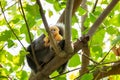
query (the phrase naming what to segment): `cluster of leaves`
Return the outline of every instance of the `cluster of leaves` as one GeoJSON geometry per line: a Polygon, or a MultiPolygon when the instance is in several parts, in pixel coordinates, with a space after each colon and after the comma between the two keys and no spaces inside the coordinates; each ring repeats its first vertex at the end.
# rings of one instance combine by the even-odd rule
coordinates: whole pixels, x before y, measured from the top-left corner
{"type": "MultiPolygon", "coordinates": [[[[7,50],[10,49],[19,47],[18,43],[16,43],[17,39],[16,38],[11,31],[6,23],[6,22],[2,14],[2,12],[0,12],[0,65],[3,67],[0,67],[0,79],[5,80],[6,80],[9,78],[11,78],[17,80],[17,79],[24,80],[28,80],[28,72],[24,70],[23,70],[26,52],[22,47],[14,56],[10,51],[7,50]]],[[[90,42],[89,42],[91,54],[91,58],[94,60],[99,62],[105,55],[108,52],[103,49],[106,48],[111,49],[109,48],[116,44],[119,45],[120,38],[119,34],[120,28],[119,30],[120,24],[120,14],[119,16],[120,8],[120,3],[119,3],[108,16],[105,20],[101,25],[101,26],[96,33],[92,38],[90,42]],[[105,45],[109,45],[105,43],[108,42],[110,43],[110,47],[105,45]]],[[[12,1],[12,3],[9,3],[9,1],[2,0],[1,3],[5,13],[8,21],[11,27],[20,40],[22,41],[24,40],[26,44],[24,44],[25,47],[30,41],[27,30],[26,26],[19,4],[19,2],[12,1]],[[11,4],[14,3],[13,5],[11,4]]],[[[87,29],[83,32],[82,33],[85,34],[93,23],[94,23],[97,18],[101,13],[104,9],[105,8],[98,5],[93,13],[91,10],[88,11],[84,9],[81,7],[79,7],[72,19],[72,40],[73,42],[77,40],[81,33],[80,31],[80,16],[82,16],[87,13],[88,15],[84,23],[84,25],[86,28],[87,29]],[[77,30],[75,27],[77,22],[78,25],[77,30]]],[[[41,16],[40,16],[37,4],[35,4],[35,0],[32,0],[28,2],[27,1],[23,1],[23,9],[24,9],[28,24],[31,31],[31,33],[32,39],[33,39],[37,37],[41,34],[45,32],[45,30],[41,28],[40,28],[42,24],[41,16]]],[[[54,11],[59,14],[59,11],[63,10],[66,6],[66,0],[46,0],[45,2],[53,6],[54,11]]],[[[81,65],[81,62],[79,54],[76,54],[69,60],[68,67],[72,68],[76,68],[76,67],[81,65]]],[[[114,52],[110,52],[108,56],[105,58],[105,62],[118,60],[117,59],[116,56],[112,53],[114,52]]],[[[93,78],[92,74],[85,74],[82,78],[82,80],[85,80],[89,78],[89,80],[92,80],[93,78]]],[[[48,13],[47,17],[55,16],[53,10],[48,10],[44,9],[46,13],[47,11],[48,13]]],[[[107,6],[109,2],[109,0],[102,0],[99,4],[103,6],[107,6]]],[[[87,2],[87,6],[88,6],[90,10],[94,4],[94,1],[93,3],[92,0],[87,2]]],[[[66,74],[64,75],[54,79],[56,80],[65,80],[66,78],[66,74]]],[[[58,74],[59,73],[55,72],[50,76],[52,77],[58,75],[58,74]]],[[[45,5],[43,6],[48,6],[46,5],[45,5]]]]}

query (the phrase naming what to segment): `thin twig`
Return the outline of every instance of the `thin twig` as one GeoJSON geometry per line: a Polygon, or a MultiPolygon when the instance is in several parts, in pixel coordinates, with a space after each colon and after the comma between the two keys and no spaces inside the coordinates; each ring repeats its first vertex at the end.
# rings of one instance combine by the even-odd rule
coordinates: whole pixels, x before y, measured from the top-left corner
{"type": "Polygon", "coordinates": [[[107,16],[114,7],[119,1],[120,0],[112,0],[111,2],[107,7],[98,18],[91,27],[87,34],[87,36],[88,34],[90,38],[91,38],[98,28],[99,26],[107,16]]]}
{"type": "Polygon", "coordinates": [[[59,75],[55,76],[49,79],[53,79],[63,75],[74,71],[79,70],[82,68],[80,67],[81,68],[76,68],[72,70],[67,71],[59,75]]]}
{"type": "Polygon", "coordinates": [[[99,63],[90,58],[85,54],[82,54],[82,55],[91,61],[96,64],[100,64],[99,63]]]}
{"type": "MultiPolygon", "coordinates": [[[[4,9],[3,13],[4,12],[19,2],[16,2],[14,3],[5,9],[4,9]]],[[[2,14],[1,12],[0,15],[2,14]]]]}
{"type": "Polygon", "coordinates": [[[67,3],[66,9],[65,12],[65,50],[69,53],[73,52],[73,49],[71,43],[71,22],[72,12],[74,1],[75,0],[68,0],[67,3]]]}
{"type": "Polygon", "coordinates": [[[57,55],[61,55],[59,54],[60,52],[60,47],[56,45],[58,44],[56,42],[53,37],[53,36],[50,31],[48,25],[46,18],[44,14],[44,13],[40,0],[36,0],[36,1],[39,6],[40,15],[41,15],[45,28],[49,36],[50,40],[50,42],[57,55]]]}
{"type": "Polygon", "coordinates": [[[81,15],[81,32],[82,34],[80,35],[84,36],[83,32],[86,30],[86,26],[85,28],[84,23],[87,17],[88,13],[88,9],[87,4],[86,5],[87,0],[83,0],[81,4],[81,7],[86,10],[86,15],[85,13],[82,17],[81,15]]]}
{"type": "Polygon", "coordinates": [[[36,58],[35,53],[32,42],[32,38],[31,38],[29,26],[24,12],[21,0],[19,0],[22,12],[23,17],[25,21],[28,33],[31,45],[32,52],[33,56],[33,60],[34,60],[38,70],[40,69],[40,66],[36,58]]]}
{"type": "Polygon", "coordinates": [[[11,30],[13,34],[22,46],[26,52],[26,49],[18,37],[14,31],[11,27],[8,21],[7,20],[6,16],[5,15],[0,1],[0,5],[2,13],[7,24],[9,29],[11,30]]]}
{"type": "Polygon", "coordinates": [[[2,51],[7,44],[5,44],[1,49],[0,47],[0,53],[2,51]]]}
{"type": "Polygon", "coordinates": [[[113,46],[107,53],[99,63],[102,63],[108,55],[112,49],[114,47],[115,47],[116,44],[114,45],[113,46]]]}
{"type": "Polygon", "coordinates": [[[98,0],[96,0],[95,3],[94,7],[93,5],[92,14],[95,10],[98,2],[98,0]]]}

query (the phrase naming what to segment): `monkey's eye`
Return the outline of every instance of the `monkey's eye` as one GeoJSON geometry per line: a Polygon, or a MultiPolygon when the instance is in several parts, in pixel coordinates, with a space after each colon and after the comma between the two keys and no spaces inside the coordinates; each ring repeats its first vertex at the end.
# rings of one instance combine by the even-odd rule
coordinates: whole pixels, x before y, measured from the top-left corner
{"type": "Polygon", "coordinates": [[[51,29],[51,31],[57,31],[55,29],[51,29]]]}

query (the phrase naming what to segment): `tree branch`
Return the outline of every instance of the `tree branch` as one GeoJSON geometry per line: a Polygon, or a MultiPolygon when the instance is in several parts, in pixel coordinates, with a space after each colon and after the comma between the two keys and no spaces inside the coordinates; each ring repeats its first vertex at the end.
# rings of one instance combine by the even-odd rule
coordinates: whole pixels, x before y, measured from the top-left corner
{"type": "MultiPolygon", "coordinates": [[[[87,59],[84,55],[82,55],[82,63],[81,67],[80,74],[82,74],[87,71],[88,71],[88,68],[87,68],[89,64],[89,61],[91,60],[87,59]]],[[[82,48],[83,54],[84,54],[88,56],[89,58],[90,54],[90,51],[88,46],[88,42],[87,44],[86,42],[82,48]]]]}
{"type": "MultiPolygon", "coordinates": [[[[83,47],[84,43],[87,43],[85,42],[89,40],[88,37],[89,36],[82,38],[80,39],[82,40],[78,40],[78,41],[74,43],[74,50],[75,48],[74,52],[69,54],[64,58],[58,57],[60,56],[55,56],[55,58],[54,58],[47,64],[46,64],[40,72],[41,73],[37,73],[36,78],[41,79],[42,79],[42,76],[39,75],[43,75],[47,77],[54,71],[66,62],[78,51],[83,47]],[[79,44],[79,45],[78,46],[78,44],[79,44]],[[59,63],[58,64],[58,62],[59,62],[59,63]],[[53,65],[54,65],[54,66],[53,67],[53,65]],[[52,66],[52,67],[51,68],[51,66],[52,66]]],[[[33,80],[35,80],[34,78],[33,80]]]]}
{"type": "MultiPolygon", "coordinates": [[[[80,74],[86,73],[84,72],[88,71],[87,65],[88,67],[90,60],[88,59],[90,56],[90,51],[88,46],[88,42],[87,44],[86,42],[82,48],[83,55],[82,56],[82,62],[81,69],[80,72],[79,70],[80,74]],[[86,58],[87,55],[88,58],[86,58]],[[86,56],[85,57],[85,55],[86,55],[86,56]]],[[[86,11],[86,14],[82,16],[81,17],[81,33],[84,32],[85,28],[84,23],[88,13],[86,11]]],[[[81,4],[82,7],[87,10],[87,5],[86,4],[87,0],[83,0],[81,4]]],[[[84,36],[83,33],[82,36],[84,36]]]]}
{"type": "Polygon", "coordinates": [[[67,3],[67,5],[65,13],[66,17],[65,15],[65,50],[68,54],[69,53],[73,52],[73,49],[71,43],[71,22],[72,12],[74,0],[68,0],[67,3]]]}
{"type": "MultiPolygon", "coordinates": [[[[73,16],[77,9],[80,5],[82,1],[83,0],[74,0],[73,8],[72,12],[72,16],[73,16]]],[[[57,22],[58,23],[65,23],[65,18],[64,20],[65,14],[65,10],[64,10],[57,22]]]]}
{"type": "Polygon", "coordinates": [[[93,5],[92,14],[95,10],[98,2],[98,0],[96,0],[95,3],[94,7],[93,5]]]}
{"type": "Polygon", "coordinates": [[[107,16],[114,7],[119,1],[120,0],[112,0],[111,2],[107,7],[102,13],[91,27],[87,34],[88,36],[89,34],[90,39],[94,33],[95,33],[99,26],[107,16]]]}
{"type": "Polygon", "coordinates": [[[35,52],[33,47],[32,40],[30,33],[29,25],[28,25],[26,17],[23,9],[21,0],[19,0],[22,12],[22,15],[26,24],[27,29],[30,41],[31,45],[32,55],[33,53],[33,59],[36,65],[38,70],[41,68],[40,65],[39,65],[35,55],[35,52]]]}
{"type": "MultiPolygon", "coordinates": [[[[86,14],[82,16],[81,17],[81,32],[83,37],[83,35],[82,31],[83,33],[86,29],[84,25],[84,23],[87,17],[88,13],[89,12],[86,12],[86,14]]],[[[87,5],[86,4],[87,0],[83,0],[81,4],[81,8],[82,7],[87,11],[88,9],[87,10],[87,5]]]]}
{"type": "Polygon", "coordinates": [[[0,5],[2,13],[6,22],[8,26],[8,27],[16,38],[22,46],[26,52],[26,49],[18,37],[14,31],[11,27],[8,21],[7,20],[6,16],[5,15],[0,1],[0,5]]]}
{"type": "Polygon", "coordinates": [[[44,14],[44,13],[40,0],[36,0],[36,1],[39,6],[39,11],[41,16],[46,30],[49,36],[50,40],[50,42],[57,55],[61,56],[62,58],[62,55],[60,53],[60,47],[56,45],[58,44],[56,42],[53,37],[53,36],[50,31],[48,25],[46,18],[44,14]]]}
{"type": "Polygon", "coordinates": [[[106,66],[102,68],[104,69],[100,70],[101,69],[96,70],[93,74],[95,79],[93,80],[98,80],[105,77],[112,75],[115,75],[120,74],[120,62],[118,62],[116,63],[111,66],[106,66]],[[110,70],[109,71],[109,69],[110,69],[110,70]]]}

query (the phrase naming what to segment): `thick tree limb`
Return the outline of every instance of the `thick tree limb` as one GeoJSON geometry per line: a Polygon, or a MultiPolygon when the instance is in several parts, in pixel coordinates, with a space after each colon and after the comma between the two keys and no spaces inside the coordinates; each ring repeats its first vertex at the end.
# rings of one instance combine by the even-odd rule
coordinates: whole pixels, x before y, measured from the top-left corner
{"type": "MultiPolygon", "coordinates": [[[[57,56],[53,59],[48,64],[46,64],[46,66],[40,71],[40,73],[37,73],[37,74],[36,76],[38,79],[41,79],[42,77],[38,75],[43,75],[47,77],[54,71],[67,61],[78,51],[83,47],[84,43],[86,43],[86,41],[88,41],[89,40],[88,37],[84,37],[84,38],[82,38],[81,40],[78,40],[78,41],[74,43],[74,48],[75,49],[73,53],[69,53],[65,58],[61,58],[61,57],[57,56]],[[78,44],[80,44],[78,45],[78,44]],[[60,62],[58,63],[58,62],[60,62]],[[55,65],[54,64],[55,64],[55,65]],[[53,66],[54,65],[54,66],[53,66]]],[[[33,79],[34,80],[34,79],[33,79]]]]}
{"type": "MultiPolygon", "coordinates": [[[[80,74],[86,73],[84,72],[88,71],[87,67],[89,64],[90,60],[85,57],[84,55],[86,55],[89,59],[90,53],[90,49],[89,51],[88,43],[85,43],[82,49],[83,54],[82,57],[82,63],[81,68],[80,72],[79,70],[80,74]]],[[[85,29],[84,23],[87,16],[87,11],[86,14],[81,17],[81,33],[85,31],[86,27],[85,29]]],[[[87,0],[83,0],[81,4],[81,8],[82,7],[87,10],[87,5],[86,4],[87,0]]],[[[81,35],[84,36],[84,34],[81,35]]]]}
{"type": "Polygon", "coordinates": [[[107,7],[102,13],[91,27],[87,34],[88,36],[89,34],[90,39],[94,33],[95,33],[99,26],[107,16],[110,12],[115,6],[119,1],[120,0],[112,0],[111,2],[107,7]]]}
{"type": "MultiPolygon", "coordinates": [[[[90,60],[88,59],[83,55],[82,56],[82,63],[81,67],[80,74],[82,74],[87,71],[88,71],[88,68],[87,68],[89,64],[90,60]]],[[[83,54],[87,55],[89,58],[90,54],[90,51],[88,45],[88,43],[86,43],[82,48],[83,54]]]]}
{"type": "Polygon", "coordinates": [[[71,24],[72,12],[74,0],[68,0],[67,3],[67,5],[65,13],[66,17],[65,15],[65,51],[69,53],[71,53],[73,50],[71,43],[71,24]]]}

